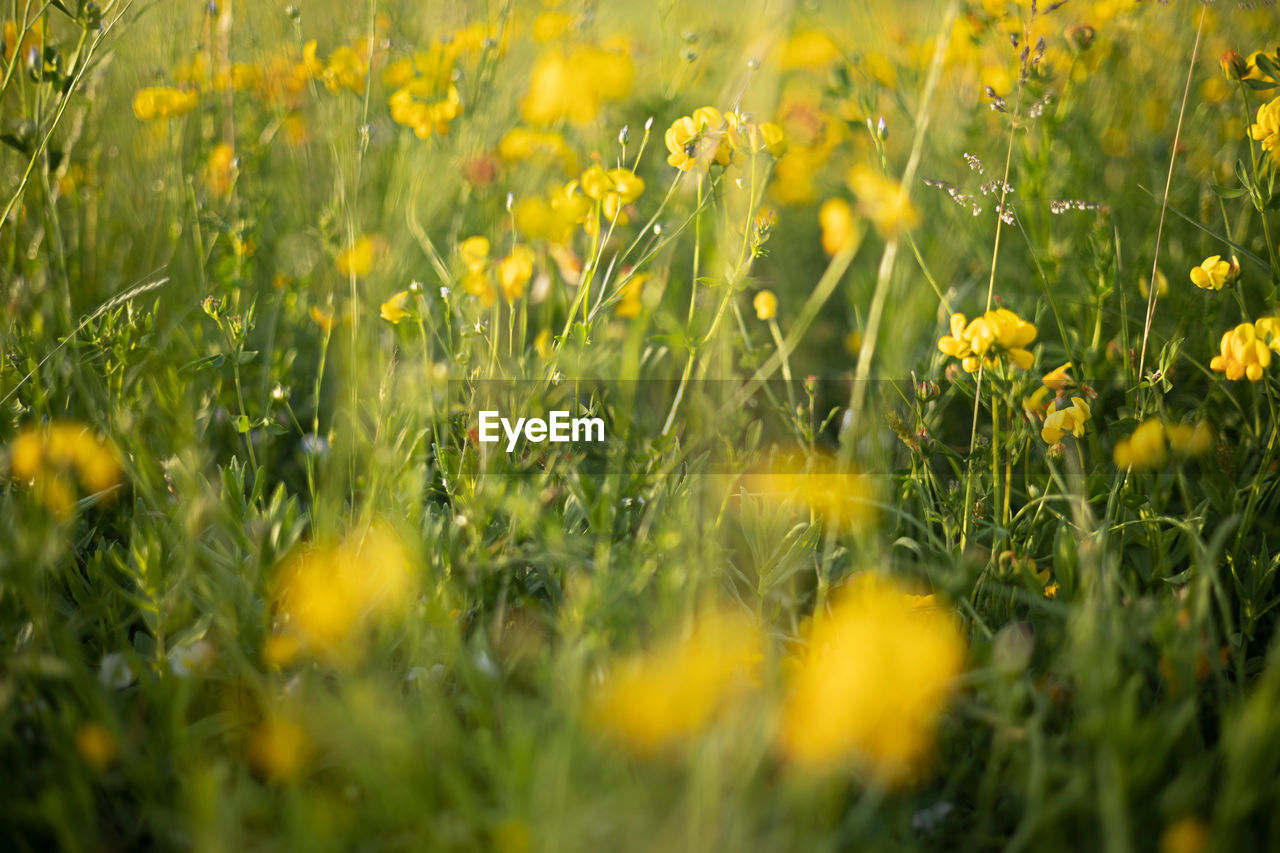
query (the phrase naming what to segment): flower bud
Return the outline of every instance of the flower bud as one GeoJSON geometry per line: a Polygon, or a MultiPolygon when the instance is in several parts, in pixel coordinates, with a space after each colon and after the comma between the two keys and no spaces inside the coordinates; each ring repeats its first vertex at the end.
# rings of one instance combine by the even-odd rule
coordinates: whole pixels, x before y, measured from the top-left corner
{"type": "Polygon", "coordinates": [[[1230,80],[1237,81],[1243,80],[1248,72],[1248,63],[1239,53],[1233,50],[1229,50],[1220,58],[1220,66],[1224,75],[1230,80]]]}
{"type": "Polygon", "coordinates": [[[1092,45],[1095,39],[1096,31],[1092,26],[1085,24],[1073,27],[1069,29],[1067,34],[1070,42],[1075,49],[1080,52],[1088,50],[1092,45]]]}
{"type": "Polygon", "coordinates": [[[940,394],[940,388],[937,382],[931,380],[922,382],[916,384],[915,389],[915,393],[918,401],[923,402],[928,402],[937,398],[940,394]]]}

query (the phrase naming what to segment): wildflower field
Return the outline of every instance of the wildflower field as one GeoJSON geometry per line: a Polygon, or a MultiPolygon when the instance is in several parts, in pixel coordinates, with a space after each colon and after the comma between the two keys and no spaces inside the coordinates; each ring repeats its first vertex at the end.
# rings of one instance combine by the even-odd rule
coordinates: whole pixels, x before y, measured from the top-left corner
{"type": "Polygon", "coordinates": [[[1273,3],[1107,0],[743,0],[494,0],[435,4],[399,0],[0,0],[0,309],[0,848],[594,851],[985,850],[1232,851],[1280,849],[1280,271],[1280,10],[1273,3]]]}

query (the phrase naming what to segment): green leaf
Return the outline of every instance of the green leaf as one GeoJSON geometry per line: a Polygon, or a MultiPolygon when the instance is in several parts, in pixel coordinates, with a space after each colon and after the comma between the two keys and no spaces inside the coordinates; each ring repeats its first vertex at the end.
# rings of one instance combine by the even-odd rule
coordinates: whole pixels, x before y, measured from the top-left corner
{"type": "Polygon", "coordinates": [[[1220,197],[1224,199],[1231,199],[1243,196],[1248,192],[1244,187],[1237,187],[1233,188],[1210,183],[1211,190],[1220,197]]]}
{"type": "Polygon", "coordinates": [[[221,367],[225,362],[225,355],[221,353],[217,353],[212,355],[196,359],[184,365],[180,368],[180,372],[194,372],[205,369],[221,367]]]}
{"type": "Polygon", "coordinates": [[[246,433],[251,429],[252,425],[250,420],[247,415],[242,414],[233,419],[232,423],[238,433],[246,433]]]}
{"type": "Polygon", "coordinates": [[[1254,79],[1246,79],[1242,81],[1247,87],[1256,90],[1268,90],[1276,87],[1277,84],[1269,81],[1254,79]]]}

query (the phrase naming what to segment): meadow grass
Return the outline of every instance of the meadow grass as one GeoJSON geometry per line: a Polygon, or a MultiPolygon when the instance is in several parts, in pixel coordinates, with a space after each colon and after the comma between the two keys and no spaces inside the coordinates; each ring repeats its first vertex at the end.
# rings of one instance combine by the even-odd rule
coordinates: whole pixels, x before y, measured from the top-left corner
{"type": "Polygon", "coordinates": [[[1028,2],[552,2],[5,0],[0,159],[0,834],[7,849],[874,850],[1248,850],[1280,845],[1280,692],[1277,366],[1280,355],[1280,14],[1272,3],[1028,2]],[[600,418],[604,442],[481,441],[480,414],[600,418]]]}

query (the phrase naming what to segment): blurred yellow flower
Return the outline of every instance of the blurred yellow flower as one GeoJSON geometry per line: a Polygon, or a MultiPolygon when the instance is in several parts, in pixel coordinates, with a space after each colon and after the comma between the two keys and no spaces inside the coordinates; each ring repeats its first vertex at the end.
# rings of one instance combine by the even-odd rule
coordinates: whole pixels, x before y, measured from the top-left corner
{"type": "Polygon", "coordinates": [[[1036,339],[1037,331],[1035,325],[1024,320],[1011,310],[1002,308],[985,312],[982,316],[969,321],[963,313],[954,313],[950,319],[950,335],[943,336],[938,343],[938,349],[945,354],[960,359],[966,372],[976,372],[981,365],[994,366],[1002,356],[1013,365],[1022,369],[1028,369],[1035,359],[1026,348],[1036,339]]]}
{"type": "Polygon", "coordinates": [[[566,176],[573,174],[577,171],[578,158],[561,133],[549,131],[540,131],[523,127],[516,127],[507,132],[499,141],[497,151],[499,157],[506,162],[520,162],[533,159],[552,160],[559,160],[562,165],[566,176]]]}
{"type": "Polygon", "coordinates": [[[870,221],[882,235],[888,236],[904,229],[911,229],[920,223],[919,213],[909,200],[907,188],[885,176],[866,164],[859,163],[854,166],[849,175],[849,184],[858,199],[858,213],[870,221]]]}
{"type": "Polygon", "coordinates": [[[1190,278],[1193,283],[1201,289],[1220,290],[1226,285],[1232,282],[1238,277],[1240,269],[1238,261],[1234,257],[1229,261],[1223,260],[1218,254],[1207,258],[1199,265],[1191,269],[1190,278]]]}
{"type": "Polygon", "coordinates": [[[620,299],[615,309],[616,316],[626,318],[632,318],[638,316],[643,308],[641,296],[645,282],[652,276],[648,273],[631,273],[631,278],[623,284],[620,293],[620,299]]]}
{"type": "Polygon", "coordinates": [[[1167,445],[1164,427],[1159,419],[1151,418],[1142,422],[1129,437],[1117,442],[1113,454],[1117,466],[1124,469],[1140,469],[1157,467],[1163,464],[1167,457],[1167,445]]]}
{"type": "Polygon", "coordinates": [[[617,738],[628,750],[645,756],[702,731],[736,694],[744,692],[755,681],[755,673],[763,654],[763,640],[757,625],[739,614],[709,613],[700,617],[689,635],[669,639],[650,652],[638,654],[615,664],[602,685],[590,697],[587,717],[592,726],[617,738]]]}
{"type": "Polygon", "coordinates": [[[133,102],[133,111],[136,118],[143,121],[163,120],[183,115],[194,110],[198,103],[199,97],[195,91],[184,91],[168,87],[155,87],[141,89],[136,93],[133,102]]]}
{"type": "Polygon", "coordinates": [[[361,278],[365,277],[372,271],[376,257],[384,253],[386,249],[385,241],[380,237],[376,236],[361,236],[348,248],[339,253],[336,258],[336,265],[339,272],[345,277],[352,277],[361,278]]]}
{"type": "Polygon", "coordinates": [[[500,261],[497,268],[498,279],[504,296],[509,302],[513,302],[523,294],[525,286],[532,276],[535,257],[533,250],[525,244],[516,244],[510,254],[500,261]]]}
{"type": "MultiPolygon", "coordinates": [[[[1168,292],[1168,280],[1162,271],[1156,269],[1157,296],[1165,296],[1168,292]]],[[[1150,287],[1150,282],[1146,276],[1141,276],[1138,285],[1140,294],[1144,300],[1149,297],[1150,287]]]]}
{"type": "Polygon", "coordinates": [[[758,319],[765,321],[775,319],[778,301],[772,290],[762,290],[753,298],[753,306],[756,312],[758,319]]]}
{"type": "Polygon", "coordinates": [[[413,315],[408,308],[410,293],[406,290],[401,290],[381,305],[380,314],[383,319],[393,324],[397,324],[404,319],[413,315]]]}
{"type": "Polygon", "coordinates": [[[540,56],[530,74],[530,88],[520,104],[520,113],[525,122],[537,126],[549,126],[565,118],[577,124],[586,124],[595,120],[605,102],[619,100],[630,94],[636,70],[624,43],[616,41],[600,46],[580,46],[568,52],[558,49],[548,51],[540,56]]]}
{"type": "Polygon", "coordinates": [[[783,708],[778,744],[785,757],[799,767],[822,769],[855,764],[879,780],[890,785],[906,782],[931,749],[938,719],[954,680],[963,667],[964,647],[952,615],[942,607],[917,607],[907,591],[892,581],[872,572],[856,577],[837,593],[829,613],[815,614],[802,657],[791,680],[789,696],[783,708]]]}
{"type": "Polygon", "coordinates": [[[333,330],[336,324],[336,319],[335,314],[331,307],[323,307],[316,305],[312,305],[308,313],[311,320],[324,331],[328,332],[333,330]]]}
{"type": "Polygon", "coordinates": [[[784,70],[821,68],[841,58],[842,54],[839,48],[826,33],[818,29],[812,29],[797,33],[782,43],[778,56],[778,66],[784,70]]]}
{"type": "Polygon", "coordinates": [[[75,734],[76,748],[82,759],[95,770],[101,770],[113,763],[117,755],[117,747],[115,739],[105,727],[97,723],[91,722],[80,725],[75,734]]]}
{"type": "Polygon", "coordinates": [[[204,178],[205,183],[213,194],[217,196],[223,196],[228,194],[233,184],[236,169],[234,148],[226,143],[220,143],[215,146],[210,154],[205,167],[204,178]]]}
{"type": "Polygon", "coordinates": [[[273,599],[279,619],[278,636],[292,637],[296,644],[278,644],[269,650],[274,663],[288,663],[286,652],[292,650],[338,665],[352,661],[362,652],[361,631],[366,625],[397,613],[411,597],[414,581],[410,558],[403,542],[387,527],[379,523],[351,532],[335,546],[305,546],[289,557],[281,567],[274,588],[273,599]]]}
{"type": "Polygon", "coordinates": [[[772,504],[781,505],[794,500],[818,515],[837,528],[861,528],[876,519],[873,482],[864,475],[843,470],[837,459],[820,455],[808,459],[794,456],[783,456],[775,460],[769,467],[746,474],[741,481],[746,490],[772,504]]]}
{"type": "Polygon", "coordinates": [[[1264,340],[1260,339],[1254,324],[1246,322],[1225,333],[1222,337],[1220,345],[1220,353],[1211,360],[1210,367],[1213,371],[1225,373],[1227,379],[1234,381],[1245,377],[1255,382],[1260,380],[1271,361],[1271,352],[1264,340]]]}
{"type": "MultiPolygon", "coordinates": [[[[76,497],[74,487],[77,481],[86,494],[107,493],[121,482],[121,465],[118,450],[108,441],[95,435],[84,425],[72,422],[58,422],[45,427],[29,426],[20,433],[9,447],[9,467],[11,475],[18,481],[32,484],[36,493],[49,511],[59,517],[66,517],[74,507],[76,497]]],[[[103,499],[109,499],[111,494],[104,494],[103,499]]]]}
{"type": "Polygon", "coordinates": [[[1058,409],[1056,400],[1049,404],[1041,434],[1044,441],[1048,444],[1054,444],[1061,440],[1064,435],[1069,433],[1078,438],[1083,436],[1085,424],[1091,419],[1091,411],[1086,401],[1080,397],[1072,397],[1070,406],[1058,409]]]}
{"type": "Polygon", "coordinates": [[[824,252],[829,255],[835,255],[841,250],[852,245],[855,239],[855,222],[852,207],[844,199],[832,198],[823,202],[818,211],[819,224],[821,229],[821,242],[824,252]]]}
{"type": "Polygon", "coordinates": [[[411,128],[419,139],[428,139],[433,133],[444,136],[449,133],[451,124],[462,112],[461,98],[457,88],[452,85],[440,87],[427,78],[415,78],[400,87],[389,97],[388,102],[392,119],[398,124],[411,128]]]}
{"type": "Polygon", "coordinates": [[[282,781],[297,778],[302,771],[310,751],[310,740],[299,723],[274,716],[262,722],[251,735],[247,744],[247,752],[250,763],[261,776],[277,781],[282,781]]]}
{"type": "Polygon", "coordinates": [[[1203,853],[1208,849],[1211,838],[1209,827],[1198,817],[1184,817],[1169,825],[1161,837],[1160,846],[1160,853],[1203,853]]]}

